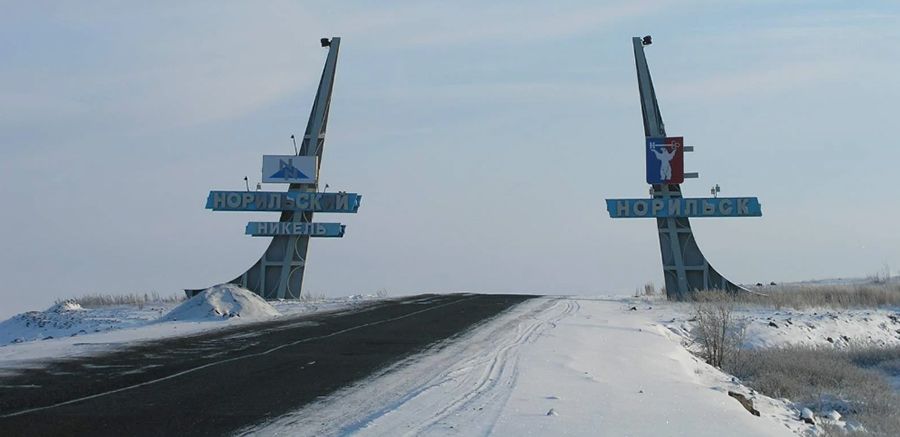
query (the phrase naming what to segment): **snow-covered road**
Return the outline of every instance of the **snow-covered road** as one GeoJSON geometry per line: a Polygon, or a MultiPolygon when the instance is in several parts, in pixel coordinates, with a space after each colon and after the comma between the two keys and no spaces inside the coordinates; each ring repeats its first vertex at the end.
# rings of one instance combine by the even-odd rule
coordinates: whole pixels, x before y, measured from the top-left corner
{"type": "Polygon", "coordinates": [[[698,360],[681,346],[679,337],[656,322],[653,311],[629,311],[631,303],[624,299],[542,298],[525,302],[456,339],[441,344],[301,410],[244,432],[267,435],[499,435],[503,436],[592,435],[684,435],[688,436],[755,435],[790,435],[803,429],[785,403],[758,396],[754,399],[762,417],[751,416],[727,391],[750,392],[723,374],[698,360]]]}

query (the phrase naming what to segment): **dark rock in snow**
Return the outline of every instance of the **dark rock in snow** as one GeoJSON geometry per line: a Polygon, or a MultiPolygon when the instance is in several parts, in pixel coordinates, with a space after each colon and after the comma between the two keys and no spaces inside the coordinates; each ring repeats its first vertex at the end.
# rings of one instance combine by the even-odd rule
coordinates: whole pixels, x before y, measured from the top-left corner
{"type": "Polygon", "coordinates": [[[753,401],[743,394],[732,391],[728,391],[728,395],[734,398],[749,412],[753,415],[759,417],[760,413],[753,405],[753,401]]]}
{"type": "Polygon", "coordinates": [[[768,324],[768,326],[776,328],[780,327],[773,321],[770,321],[768,324]]]}
{"type": "Polygon", "coordinates": [[[800,420],[804,421],[805,423],[815,425],[815,416],[813,412],[808,408],[803,408],[800,413],[800,420]]]}

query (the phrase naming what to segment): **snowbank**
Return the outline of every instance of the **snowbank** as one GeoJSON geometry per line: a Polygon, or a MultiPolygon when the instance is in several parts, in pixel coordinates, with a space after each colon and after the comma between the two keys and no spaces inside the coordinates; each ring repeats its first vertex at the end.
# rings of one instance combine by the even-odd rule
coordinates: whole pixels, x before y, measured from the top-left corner
{"type": "MultiPolygon", "coordinates": [[[[837,310],[812,308],[803,310],[785,309],[780,310],[752,307],[738,307],[735,312],[735,316],[746,327],[743,348],[767,348],[787,346],[828,347],[842,348],[857,347],[900,347],[900,310],[883,308],[873,309],[855,309],[837,310]]],[[[690,321],[692,315],[689,307],[672,304],[660,303],[657,307],[663,310],[660,318],[661,323],[682,337],[689,338],[692,325],[690,321]]]]}
{"type": "Polygon", "coordinates": [[[204,303],[199,300],[184,302],[180,308],[173,302],[162,302],[83,308],[74,301],[66,301],[56,304],[44,311],[30,311],[16,315],[0,323],[0,365],[13,356],[20,356],[35,359],[57,355],[68,355],[59,348],[68,349],[74,343],[80,344],[112,342],[116,343],[191,334],[209,329],[214,329],[221,324],[199,323],[214,320],[230,323],[266,319],[277,315],[292,316],[328,311],[352,311],[383,299],[376,296],[359,296],[273,301],[268,303],[244,290],[235,293],[223,291],[219,286],[220,291],[214,292],[210,302],[204,303]],[[26,346],[36,342],[46,344],[40,347],[26,346]]]}
{"type": "Polygon", "coordinates": [[[745,310],[740,313],[748,322],[745,346],[754,348],[799,345],[819,347],[830,346],[839,348],[856,347],[900,347],[900,311],[884,309],[858,310],[813,310],[784,310],[769,312],[754,310],[745,310]]]}
{"type": "Polygon", "coordinates": [[[227,292],[223,290],[212,294],[220,296],[215,304],[194,300],[197,306],[187,306],[188,301],[178,308],[172,301],[140,305],[127,305],[93,308],[81,308],[77,303],[70,301],[55,305],[47,310],[22,313],[0,323],[0,374],[35,365],[47,360],[98,354],[139,342],[195,334],[235,324],[267,319],[279,314],[288,317],[325,312],[356,311],[383,299],[377,296],[358,296],[275,301],[261,305],[256,295],[246,296],[247,291],[227,292]],[[215,310],[209,313],[214,305],[221,315],[216,315],[215,310]],[[180,308],[178,314],[173,310],[180,308]]]}
{"type": "Polygon", "coordinates": [[[275,308],[259,296],[247,290],[233,284],[220,284],[206,290],[179,305],[167,314],[163,319],[167,321],[194,321],[217,320],[239,317],[243,320],[264,320],[282,315],[275,308]]]}
{"type": "Polygon", "coordinates": [[[0,346],[15,343],[21,343],[39,340],[47,340],[63,337],[69,337],[120,329],[139,325],[153,319],[158,318],[164,309],[152,307],[126,312],[122,312],[120,308],[84,309],[77,303],[73,301],[65,301],[56,304],[44,311],[31,311],[19,314],[0,323],[0,346]]]}

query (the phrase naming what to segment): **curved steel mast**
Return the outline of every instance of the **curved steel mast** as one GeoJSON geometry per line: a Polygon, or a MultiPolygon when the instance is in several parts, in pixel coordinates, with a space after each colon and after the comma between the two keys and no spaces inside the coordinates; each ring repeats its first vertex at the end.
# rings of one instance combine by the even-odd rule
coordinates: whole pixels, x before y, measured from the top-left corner
{"type": "MultiPolygon", "coordinates": [[[[279,235],[273,237],[268,247],[260,259],[241,275],[228,282],[239,285],[267,299],[292,299],[300,297],[308,252],[310,235],[279,235]]],[[[318,157],[318,166],[321,167],[325,137],[340,43],[340,37],[321,39],[322,46],[329,49],[322,75],[298,155],[318,157]]],[[[313,213],[300,211],[283,211],[280,217],[280,222],[297,222],[312,223],[313,213]]],[[[314,184],[290,184],[287,192],[317,192],[318,182],[314,184]]],[[[185,290],[190,297],[204,290],[203,289],[185,290]]]]}
{"type": "MultiPolygon", "coordinates": [[[[660,245],[667,298],[681,300],[693,291],[713,289],[735,291],[742,289],[724,277],[709,264],[698,246],[691,229],[689,217],[666,217],[656,219],[660,245]]],[[[644,51],[644,38],[634,37],[633,42],[645,137],[667,137],[644,51]]],[[[653,199],[670,199],[682,197],[680,184],[653,184],[653,199]]]]}

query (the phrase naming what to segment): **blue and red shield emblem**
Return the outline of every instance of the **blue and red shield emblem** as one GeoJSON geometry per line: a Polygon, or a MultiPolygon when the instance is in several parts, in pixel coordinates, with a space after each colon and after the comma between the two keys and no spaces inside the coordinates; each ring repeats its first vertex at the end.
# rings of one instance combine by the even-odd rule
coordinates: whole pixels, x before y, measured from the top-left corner
{"type": "Polygon", "coordinates": [[[683,137],[666,137],[664,138],[647,138],[646,141],[646,181],[650,184],[681,184],[684,180],[684,146],[683,137]]]}

